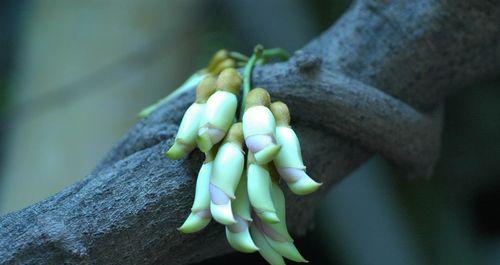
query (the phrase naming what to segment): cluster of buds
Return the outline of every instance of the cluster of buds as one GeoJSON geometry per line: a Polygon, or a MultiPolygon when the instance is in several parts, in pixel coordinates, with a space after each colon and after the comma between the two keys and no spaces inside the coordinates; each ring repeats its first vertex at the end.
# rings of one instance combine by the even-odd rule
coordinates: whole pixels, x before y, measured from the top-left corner
{"type": "Polygon", "coordinates": [[[184,92],[192,89],[196,87],[205,77],[209,76],[214,77],[220,74],[224,69],[239,67],[244,66],[248,62],[249,58],[243,54],[233,51],[229,51],[225,49],[221,49],[214,54],[206,67],[197,71],[193,74],[178,88],[172,93],[164,98],[160,100],[156,103],[149,106],[143,109],[139,114],[140,117],[143,118],[147,116],[156,110],[160,106],[168,102],[172,99],[177,95],[184,92]]]}
{"type": "Polygon", "coordinates": [[[165,154],[171,159],[181,159],[198,147],[206,156],[197,178],[195,196],[191,213],[179,229],[182,233],[191,233],[199,231],[208,225],[212,219],[226,227],[227,242],[237,251],[248,253],[258,251],[271,264],[285,264],[283,257],[298,262],[306,262],[295,246],[286,226],[285,198],[280,186],[280,180],[286,183],[291,191],[298,195],[305,195],[315,191],[321,184],[316,182],[307,175],[301,154],[301,149],[298,137],[290,125],[290,113],[286,104],[280,101],[272,102],[269,93],[263,88],[252,89],[242,100],[244,108],[239,111],[243,113],[240,123],[236,117],[243,78],[236,69],[231,67],[223,69],[218,76],[206,75],[197,87],[195,101],[184,114],[174,144],[165,154]]]}

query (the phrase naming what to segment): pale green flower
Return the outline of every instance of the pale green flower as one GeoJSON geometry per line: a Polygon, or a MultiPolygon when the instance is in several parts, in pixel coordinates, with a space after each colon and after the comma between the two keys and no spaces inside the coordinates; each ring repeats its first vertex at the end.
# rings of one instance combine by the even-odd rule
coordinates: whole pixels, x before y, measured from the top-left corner
{"type": "Polygon", "coordinates": [[[207,99],[215,92],[216,79],[211,76],[206,76],[197,87],[196,100],[186,111],[181,121],[175,140],[174,145],[165,154],[171,159],[179,159],[190,153],[196,146],[196,141],[199,125],[205,111],[207,99]]]}
{"type": "Polygon", "coordinates": [[[230,245],[235,249],[241,252],[249,253],[254,252],[258,250],[258,248],[253,241],[250,234],[249,229],[250,222],[252,221],[251,216],[251,210],[249,201],[248,196],[245,174],[244,172],[242,179],[241,179],[236,192],[236,199],[232,203],[232,207],[236,224],[226,226],[226,237],[230,245]]]}
{"type": "Polygon", "coordinates": [[[302,159],[300,143],[296,134],[290,126],[290,116],[288,108],[285,103],[277,101],[271,104],[270,108],[277,122],[276,133],[276,140],[281,145],[281,149],[274,159],[275,166],[281,177],[285,181],[292,192],[299,195],[303,195],[311,193],[318,189],[321,184],[316,182],[306,174],[305,169],[307,168],[305,167],[302,159]]]}
{"type": "Polygon", "coordinates": [[[270,223],[276,223],[280,222],[271,196],[271,188],[272,182],[267,165],[260,165],[256,163],[253,154],[249,150],[247,163],[248,191],[250,202],[256,214],[264,221],[270,223]]]}
{"type": "Polygon", "coordinates": [[[212,215],[217,222],[227,225],[236,223],[232,213],[231,200],[235,198],[235,191],[242,175],[244,164],[244,156],[242,148],[242,143],[243,139],[241,123],[234,123],[219,149],[215,158],[210,181],[210,188],[211,202],[210,207],[212,215]]]}
{"type": "Polygon", "coordinates": [[[182,233],[191,233],[199,231],[208,225],[211,219],[210,208],[210,200],[209,187],[211,172],[212,172],[213,162],[215,155],[214,149],[212,152],[206,154],[205,160],[197,176],[195,196],[190,215],[179,229],[182,233]]]}
{"type": "Polygon", "coordinates": [[[221,141],[229,128],[233,123],[238,103],[237,97],[239,94],[241,83],[241,78],[238,72],[233,68],[228,68],[221,72],[217,80],[217,91],[208,99],[206,108],[202,116],[197,138],[196,140],[199,148],[204,152],[206,152],[211,149],[214,145],[221,141]]]}
{"type": "Polygon", "coordinates": [[[270,95],[265,89],[259,88],[255,88],[248,93],[246,100],[246,109],[242,119],[243,129],[246,145],[251,152],[254,153],[255,161],[259,164],[266,164],[272,160],[280,150],[280,145],[276,144],[275,135],[276,123],[273,115],[269,109],[270,101],[270,95]]]}
{"type": "Polygon", "coordinates": [[[259,248],[259,252],[261,255],[269,264],[274,265],[286,265],[286,264],[282,256],[273,249],[269,244],[262,233],[256,226],[257,225],[252,224],[250,228],[251,235],[253,240],[258,248],[259,248]]]}

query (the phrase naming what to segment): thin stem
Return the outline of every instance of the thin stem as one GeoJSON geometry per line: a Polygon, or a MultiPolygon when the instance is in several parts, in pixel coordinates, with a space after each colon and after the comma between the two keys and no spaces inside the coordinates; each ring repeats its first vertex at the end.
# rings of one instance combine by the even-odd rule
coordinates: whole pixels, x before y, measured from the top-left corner
{"type": "Polygon", "coordinates": [[[234,51],[230,51],[229,53],[229,57],[230,57],[239,61],[246,62],[249,60],[248,56],[245,55],[241,53],[234,51]]]}
{"type": "Polygon", "coordinates": [[[281,60],[285,61],[289,59],[289,55],[284,49],[280,48],[267,49],[263,49],[262,45],[255,45],[254,52],[247,62],[244,69],[243,80],[243,84],[242,99],[239,119],[242,120],[243,115],[245,110],[245,103],[246,97],[248,93],[251,88],[251,77],[253,69],[256,64],[262,64],[266,63],[269,59],[273,58],[277,58],[281,60]]]}
{"type": "Polygon", "coordinates": [[[243,80],[242,103],[241,101],[241,104],[240,115],[239,119],[242,120],[243,114],[245,110],[245,103],[246,97],[248,93],[251,88],[251,77],[252,71],[256,61],[257,61],[258,57],[256,53],[254,53],[250,58],[247,63],[244,69],[243,80]]]}
{"type": "Polygon", "coordinates": [[[269,49],[263,50],[262,54],[262,58],[267,59],[265,60],[272,58],[277,58],[283,61],[284,61],[288,60],[290,56],[289,55],[284,49],[280,48],[271,48],[273,49],[269,49]]]}

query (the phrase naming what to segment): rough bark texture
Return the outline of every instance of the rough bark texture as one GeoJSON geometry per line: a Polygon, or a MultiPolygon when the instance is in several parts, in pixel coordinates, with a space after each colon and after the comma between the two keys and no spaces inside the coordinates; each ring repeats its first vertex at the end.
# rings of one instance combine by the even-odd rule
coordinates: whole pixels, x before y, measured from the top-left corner
{"type": "MultiPolygon", "coordinates": [[[[332,27],[297,53],[289,62],[259,67],[254,72],[254,85],[268,88],[275,99],[282,100],[290,104],[295,127],[302,141],[305,160],[312,175],[325,183],[320,192],[303,198],[287,194],[288,225],[295,234],[302,234],[311,227],[314,205],[324,192],[378,151],[414,176],[427,176],[438,157],[441,120],[440,106],[445,96],[468,85],[500,73],[499,53],[500,19],[499,4],[493,1],[409,1],[359,1],[332,27]]],[[[201,163],[201,156],[195,152],[186,159],[171,162],[162,155],[171,144],[182,114],[194,97],[192,91],[181,95],[171,104],[164,106],[130,130],[95,170],[86,178],[47,200],[0,218],[0,263],[62,264],[66,263],[113,264],[186,264],[231,251],[225,242],[222,226],[213,224],[200,233],[182,236],[176,229],[187,215],[193,198],[195,176],[201,163]]]]}

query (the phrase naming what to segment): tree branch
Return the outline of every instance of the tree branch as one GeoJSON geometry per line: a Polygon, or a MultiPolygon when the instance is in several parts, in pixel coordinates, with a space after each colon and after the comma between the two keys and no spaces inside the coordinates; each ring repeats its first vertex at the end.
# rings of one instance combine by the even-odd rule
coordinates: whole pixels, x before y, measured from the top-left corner
{"type": "MultiPolygon", "coordinates": [[[[325,183],[318,194],[302,197],[287,194],[288,225],[295,234],[302,234],[311,227],[314,205],[328,189],[377,152],[417,176],[428,175],[438,156],[441,120],[439,107],[445,96],[468,85],[499,73],[500,61],[498,57],[500,6],[488,1],[409,1],[359,1],[331,28],[296,54],[289,62],[260,67],[255,70],[253,81],[256,85],[268,88],[274,98],[286,101],[291,107],[292,117],[304,148],[304,157],[311,174],[325,183]]],[[[172,162],[162,155],[171,144],[183,112],[194,98],[193,90],[181,95],[171,104],[164,106],[132,128],[93,172],[81,181],[48,199],[22,210],[0,218],[0,264],[18,263],[47,264],[74,263],[107,264],[186,264],[231,251],[223,238],[223,227],[213,223],[202,232],[183,236],[176,229],[188,214],[194,192],[195,177],[201,163],[200,154],[195,152],[186,159],[172,162]]]]}

